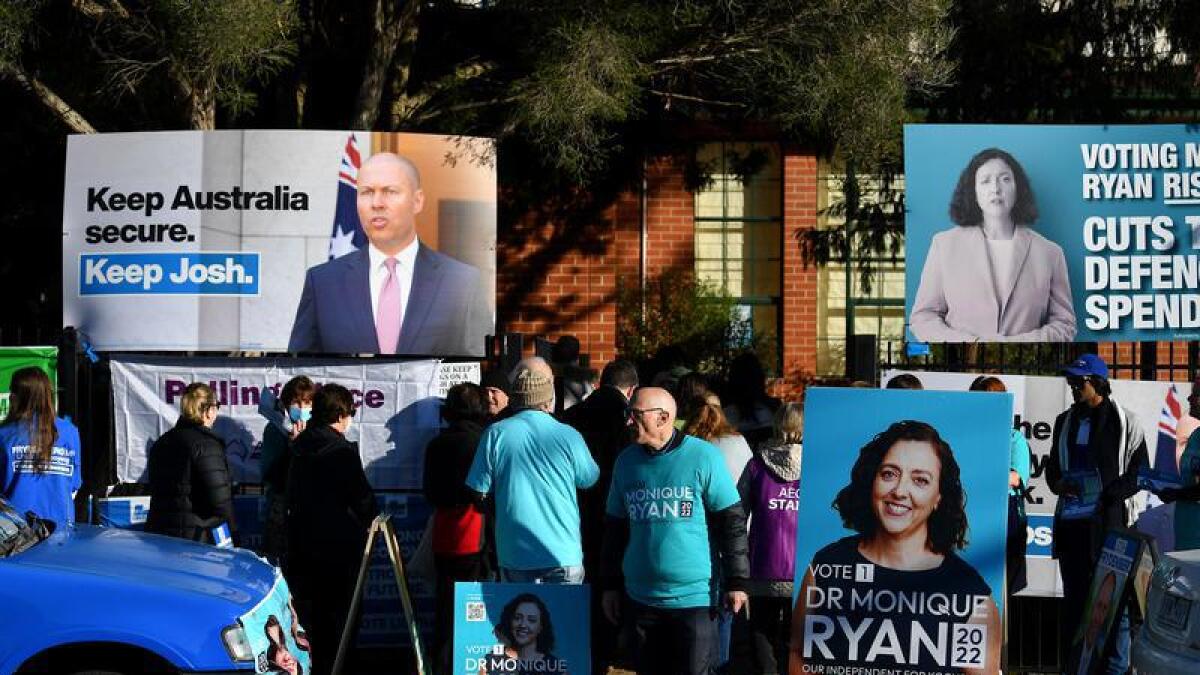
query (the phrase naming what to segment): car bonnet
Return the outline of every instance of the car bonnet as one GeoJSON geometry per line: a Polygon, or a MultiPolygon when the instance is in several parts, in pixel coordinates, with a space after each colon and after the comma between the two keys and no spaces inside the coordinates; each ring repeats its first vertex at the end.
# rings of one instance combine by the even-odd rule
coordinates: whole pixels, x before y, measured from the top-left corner
{"type": "Polygon", "coordinates": [[[224,600],[246,609],[253,607],[273,586],[275,571],[272,566],[251,552],[237,549],[224,549],[175,538],[126,530],[78,525],[55,533],[47,540],[7,560],[18,564],[54,569],[61,572],[102,576],[125,581],[131,584],[163,587],[224,600]]]}

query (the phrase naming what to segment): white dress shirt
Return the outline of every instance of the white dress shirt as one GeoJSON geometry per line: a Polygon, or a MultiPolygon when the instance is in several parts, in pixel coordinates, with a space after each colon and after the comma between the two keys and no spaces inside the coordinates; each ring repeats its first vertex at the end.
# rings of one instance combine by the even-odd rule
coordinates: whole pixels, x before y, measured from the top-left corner
{"type": "Polygon", "coordinates": [[[1006,298],[1002,295],[1010,286],[1015,272],[1014,267],[1014,243],[1013,239],[1003,240],[986,239],[986,244],[992,267],[997,295],[1002,304],[1006,298]]]}
{"type": "MultiPolygon", "coordinates": [[[[397,258],[396,273],[402,299],[402,304],[400,309],[401,327],[405,315],[411,290],[416,258],[419,246],[419,239],[415,238],[411,243],[397,254],[390,257],[397,258]]],[[[375,248],[373,244],[368,244],[368,251],[370,267],[369,283],[371,292],[372,314],[373,321],[378,317],[379,301],[383,286],[388,274],[386,263],[388,256],[375,248]]]]}

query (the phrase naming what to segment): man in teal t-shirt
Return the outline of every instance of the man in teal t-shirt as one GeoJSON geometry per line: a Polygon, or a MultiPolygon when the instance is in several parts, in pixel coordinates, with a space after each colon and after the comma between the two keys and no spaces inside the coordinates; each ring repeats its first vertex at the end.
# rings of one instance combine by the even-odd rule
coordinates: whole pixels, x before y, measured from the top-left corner
{"type": "Polygon", "coordinates": [[[488,427],[481,438],[466,480],[467,487],[482,495],[494,494],[497,555],[503,582],[582,583],[584,574],[577,490],[591,487],[599,479],[599,469],[582,437],[574,428],[556,421],[548,412],[552,409],[554,395],[552,374],[539,368],[520,371],[513,386],[509,404],[519,412],[488,427]]]}
{"type": "Polygon", "coordinates": [[[604,545],[603,604],[606,616],[614,623],[623,620],[634,629],[638,673],[710,673],[716,653],[717,629],[711,591],[713,544],[721,554],[726,606],[736,614],[748,599],[743,589],[749,571],[744,513],[737,490],[718,449],[709,443],[675,430],[676,404],[668,392],[658,388],[642,388],[635,395],[629,411],[637,436],[636,444],[624,449],[616,461],[606,509],[608,520],[604,545]]]}

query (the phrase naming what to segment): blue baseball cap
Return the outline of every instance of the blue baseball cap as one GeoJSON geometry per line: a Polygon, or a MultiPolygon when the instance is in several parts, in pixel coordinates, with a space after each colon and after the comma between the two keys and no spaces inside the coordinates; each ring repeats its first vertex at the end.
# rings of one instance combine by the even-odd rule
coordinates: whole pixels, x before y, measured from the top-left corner
{"type": "Polygon", "coordinates": [[[1108,379],[1108,369],[1107,365],[1103,359],[1097,355],[1088,353],[1083,355],[1073,362],[1062,369],[1062,372],[1068,375],[1081,376],[1096,376],[1108,379]]]}

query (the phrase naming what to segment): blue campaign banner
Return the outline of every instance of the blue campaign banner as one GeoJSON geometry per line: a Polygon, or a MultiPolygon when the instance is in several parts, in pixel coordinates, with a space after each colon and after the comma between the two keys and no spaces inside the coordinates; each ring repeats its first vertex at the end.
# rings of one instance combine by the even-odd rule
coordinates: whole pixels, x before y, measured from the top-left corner
{"type": "Polygon", "coordinates": [[[1028,521],[1027,530],[1026,557],[1051,558],[1053,541],[1053,524],[1054,516],[1050,514],[1027,514],[1028,521]]]}
{"type": "Polygon", "coordinates": [[[289,673],[298,674],[311,672],[310,646],[306,632],[298,620],[291,594],[283,575],[277,572],[276,580],[271,592],[252,610],[239,618],[254,657],[255,673],[289,673]]]}
{"type": "Polygon", "coordinates": [[[1200,175],[1200,129],[1184,125],[1064,126],[1042,125],[909,125],[905,127],[906,297],[910,338],[924,342],[1025,341],[1043,342],[1192,340],[1200,337],[1200,175]]]}
{"type": "Polygon", "coordinates": [[[260,286],[260,253],[166,252],[162,253],[121,253],[81,254],[79,258],[79,296],[112,295],[193,295],[216,296],[258,296],[260,286]]]}
{"type": "Polygon", "coordinates": [[[813,388],[807,392],[799,519],[804,525],[797,534],[793,653],[801,659],[804,673],[829,672],[835,666],[859,666],[878,674],[962,672],[961,668],[997,673],[1001,660],[1008,492],[1009,440],[1011,434],[1012,394],[996,393],[813,388]]]}
{"type": "Polygon", "coordinates": [[[454,614],[454,658],[452,671],[454,675],[498,675],[502,673],[518,675],[551,674],[590,675],[589,587],[585,585],[482,583],[472,582],[455,583],[454,614]]]}

